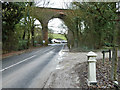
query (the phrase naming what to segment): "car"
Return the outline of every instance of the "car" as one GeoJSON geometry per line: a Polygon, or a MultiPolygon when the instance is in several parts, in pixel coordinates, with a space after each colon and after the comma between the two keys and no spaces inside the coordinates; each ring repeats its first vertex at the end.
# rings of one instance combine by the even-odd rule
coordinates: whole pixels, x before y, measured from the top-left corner
{"type": "Polygon", "coordinates": [[[61,43],[61,40],[54,39],[50,40],[53,42],[51,43],[61,43]]]}
{"type": "Polygon", "coordinates": [[[63,43],[67,43],[67,40],[62,40],[61,42],[63,43]]]}

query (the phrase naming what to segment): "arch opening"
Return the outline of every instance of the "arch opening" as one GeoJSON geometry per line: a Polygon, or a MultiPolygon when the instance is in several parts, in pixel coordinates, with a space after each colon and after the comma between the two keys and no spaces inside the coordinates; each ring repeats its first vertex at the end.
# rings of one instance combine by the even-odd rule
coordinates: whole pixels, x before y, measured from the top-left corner
{"type": "MultiPolygon", "coordinates": [[[[53,18],[49,20],[48,23],[48,38],[50,38],[54,40],[52,41],[54,44],[55,40],[59,42],[58,43],[62,41],[63,40],[65,42],[67,42],[66,35],[68,33],[68,29],[63,20],[59,18],[53,18]]],[[[56,41],[56,43],[57,43],[57,42],[56,41]]]]}

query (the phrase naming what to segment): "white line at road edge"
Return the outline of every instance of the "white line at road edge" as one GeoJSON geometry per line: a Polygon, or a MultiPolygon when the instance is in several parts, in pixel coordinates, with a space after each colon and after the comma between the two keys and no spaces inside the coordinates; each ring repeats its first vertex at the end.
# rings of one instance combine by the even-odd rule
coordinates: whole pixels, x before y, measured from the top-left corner
{"type": "Polygon", "coordinates": [[[0,72],[10,68],[19,64],[32,58],[36,56],[37,55],[34,55],[21,61],[15,64],[11,65],[10,66],[5,68],[1,70],[0,71],[0,72]]]}

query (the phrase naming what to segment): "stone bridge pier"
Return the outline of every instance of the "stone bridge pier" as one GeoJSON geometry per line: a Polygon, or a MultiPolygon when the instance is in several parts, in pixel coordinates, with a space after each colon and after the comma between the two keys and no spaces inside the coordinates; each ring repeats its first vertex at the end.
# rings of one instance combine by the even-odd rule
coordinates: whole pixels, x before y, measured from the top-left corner
{"type": "Polygon", "coordinates": [[[42,37],[45,42],[44,45],[47,45],[48,43],[48,23],[43,22],[41,23],[42,27],[42,37]]]}

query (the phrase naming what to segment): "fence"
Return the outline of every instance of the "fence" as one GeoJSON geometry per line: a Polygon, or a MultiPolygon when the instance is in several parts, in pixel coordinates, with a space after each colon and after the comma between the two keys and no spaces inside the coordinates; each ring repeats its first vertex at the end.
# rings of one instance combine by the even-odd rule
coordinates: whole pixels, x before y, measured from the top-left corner
{"type": "MultiPolygon", "coordinates": [[[[102,51],[103,57],[103,65],[105,61],[105,53],[108,52],[109,54],[109,60],[111,63],[111,72],[110,73],[111,79],[115,84],[116,87],[120,88],[119,84],[118,83],[118,74],[117,76],[118,72],[117,74],[118,66],[118,52],[117,54],[118,50],[118,46],[114,46],[106,50],[104,50],[102,51]]],[[[119,62],[120,62],[120,61],[119,60],[119,62]]]]}

